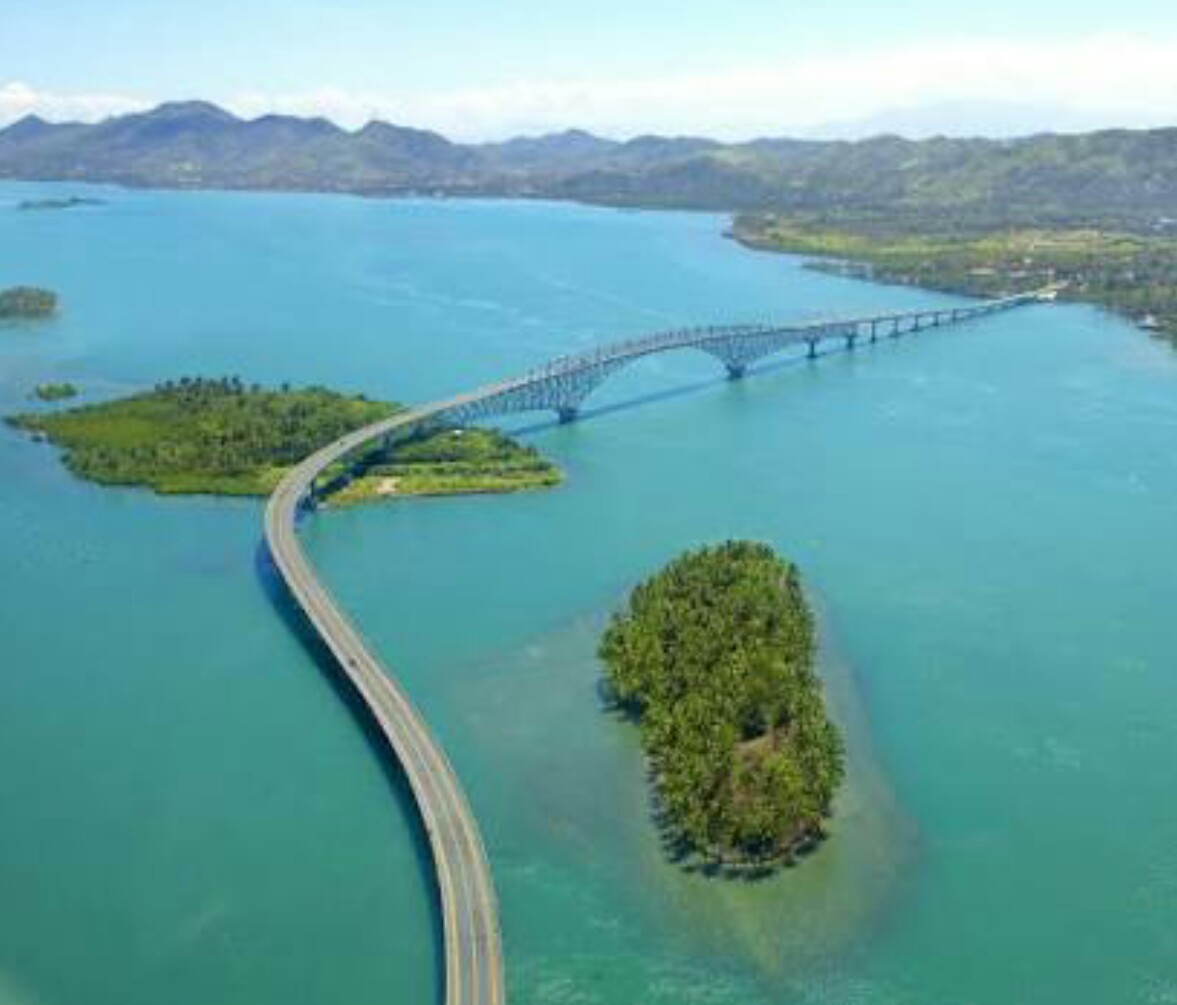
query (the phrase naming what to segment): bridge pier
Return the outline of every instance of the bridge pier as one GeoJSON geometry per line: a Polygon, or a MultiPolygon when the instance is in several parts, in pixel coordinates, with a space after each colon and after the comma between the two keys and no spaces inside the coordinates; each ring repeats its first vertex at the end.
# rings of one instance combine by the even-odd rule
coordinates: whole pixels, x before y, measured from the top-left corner
{"type": "Polygon", "coordinates": [[[725,364],[729,380],[741,380],[746,374],[746,366],[743,364],[730,363],[725,364]]]}
{"type": "Polygon", "coordinates": [[[817,349],[818,339],[807,339],[806,341],[808,346],[807,353],[807,358],[812,360],[817,358],[817,349]]]}
{"type": "Polygon", "coordinates": [[[877,340],[878,335],[877,330],[878,324],[877,320],[871,320],[870,325],[870,330],[869,341],[874,344],[877,340]]]}
{"type": "Polygon", "coordinates": [[[854,351],[858,337],[858,332],[849,332],[844,335],[845,341],[845,348],[849,351],[854,351]]]}
{"type": "Polygon", "coordinates": [[[560,406],[556,409],[558,418],[559,424],[568,424],[574,422],[578,417],[579,409],[575,406],[560,406]]]}

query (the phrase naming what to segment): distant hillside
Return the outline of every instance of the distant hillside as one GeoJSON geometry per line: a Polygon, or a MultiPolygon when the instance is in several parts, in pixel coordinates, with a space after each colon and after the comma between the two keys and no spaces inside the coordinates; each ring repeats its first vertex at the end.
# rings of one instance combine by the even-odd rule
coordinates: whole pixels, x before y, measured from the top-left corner
{"type": "Polygon", "coordinates": [[[1075,224],[1150,229],[1177,225],[1177,129],[1035,136],[1015,140],[878,138],[860,141],[763,140],[726,146],[707,139],[644,137],[621,143],[578,131],[478,145],[457,144],[436,133],[375,122],[352,132],[324,120],[271,115],[246,122],[209,103],[186,101],[90,125],[49,123],[31,116],[0,132],[0,177],[113,182],[137,186],[343,191],[382,195],[418,192],[565,198],[612,205],[831,214],[868,224],[875,215],[892,221],[907,216],[947,227],[1075,224]]]}

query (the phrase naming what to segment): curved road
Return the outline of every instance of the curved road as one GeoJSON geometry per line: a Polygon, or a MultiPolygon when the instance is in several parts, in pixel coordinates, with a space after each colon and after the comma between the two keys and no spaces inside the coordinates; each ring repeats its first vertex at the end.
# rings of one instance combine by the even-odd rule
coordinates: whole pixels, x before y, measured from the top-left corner
{"type": "Polygon", "coordinates": [[[496,896],[478,828],[452,766],[404,691],[318,579],[297,539],[296,520],[304,501],[314,496],[317,479],[331,466],[374,441],[411,433],[414,429],[456,417],[474,414],[489,402],[502,411],[541,407],[533,389],[565,379],[569,373],[606,368],[654,352],[687,347],[708,349],[720,336],[758,339],[770,333],[779,345],[808,342],[847,337],[848,327],[893,320],[898,335],[900,319],[911,320],[917,330],[923,318],[934,324],[949,323],[1041,299],[1035,295],[1025,295],[952,311],[928,311],[881,315],[842,322],[785,328],[707,329],[653,336],[558,360],[539,370],[439,402],[414,408],[350,433],[306,458],[285,476],[268,501],[265,514],[265,535],[272,558],[292,595],[365,704],[405,771],[427,832],[436,869],[445,937],[445,984],[447,1005],[502,1005],[506,999],[496,896]]]}
{"type": "Polygon", "coordinates": [[[298,510],[324,469],[356,448],[380,436],[417,426],[437,410],[426,408],[409,411],[346,436],[307,458],[287,474],[270,498],[265,513],[265,534],[271,555],[294,598],[353,685],[395,753],[409,781],[429,838],[439,888],[445,939],[446,1005],[501,1005],[505,1000],[501,943],[496,899],[480,834],[453,768],[410,700],[316,576],[297,539],[295,526],[298,510]]]}

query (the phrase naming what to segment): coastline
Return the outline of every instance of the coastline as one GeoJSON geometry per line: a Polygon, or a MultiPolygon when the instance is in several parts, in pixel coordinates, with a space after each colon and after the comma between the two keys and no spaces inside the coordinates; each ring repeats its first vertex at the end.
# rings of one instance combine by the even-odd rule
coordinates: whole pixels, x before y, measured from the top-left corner
{"type": "MultiPolygon", "coordinates": [[[[902,271],[890,276],[868,257],[827,253],[805,246],[803,242],[791,244],[762,237],[739,226],[739,213],[732,216],[731,225],[723,231],[723,237],[752,252],[800,257],[802,268],[881,286],[910,289],[980,299],[1011,292],[1022,292],[1021,287],[1033,288],[1036,282],[1014,282],[1012,286],[986,288],[982,283],[930,282],[925,278],[914,280],[902,271]]],[[[1159,321],[1151,312],[1132,310],[1097,297],[1075,292],[1068,282],[1060,282],[1056,293],[1060,301],[1091,306],[1129,324],[1136,329],[1177,348],[1177,329],[1172,322],[1159,321]]]]}
{"type": "MultiPolygon", "coordinates": [[[[868,257],[827,253],[799,244],[792,245],[758,237],[739,225],[742,217],[758,218],[774,213],[768,209],[735,208],[730,205],[684,204],[672,201],[580,198],[522,187],[514,191],[485,187],[456,188],[409,186],[390,188],[228,185],[202,182],[158,184],[130,179],[83,179],[13,175],[0,172],[0,182],[34,185],[72,186],[129,192],[200,193],[239,195],[335,196],[371,201],[547,204],[609,210],[624,213],[680,213],[725,219],[720,235],[753,252],[794,255],[803,259],[802,267],[878,285],[981,299],[1043,287],[1041,278],[999,286],[984,283],[930,282],[925,275],[914,279],[900,274],[889,277],[868,257]]],[[[1159,317],[1150,310],[1130,308],[1075,291],[1070,283],[1061,282],[1058,289],[1059,300],[1094,306],[1177,348],[1177,317],[1171,314],[1159,317]]],[[[1086,231],[1090,228],[1055,226],[1054,233],[1086,231]]],[[[83,202],[105,208],[108,200],[83,198],[83,202]]],[[[1105,236],[1141,237],[1135,233],[1112,231],[1105,236]]]]}

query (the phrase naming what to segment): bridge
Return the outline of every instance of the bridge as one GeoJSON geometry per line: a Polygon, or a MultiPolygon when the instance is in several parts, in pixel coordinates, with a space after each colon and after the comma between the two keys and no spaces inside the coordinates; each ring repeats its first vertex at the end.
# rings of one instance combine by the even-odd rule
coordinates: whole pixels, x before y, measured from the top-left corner
{"type": "Polygon", "coordinates": [[[499,916],[491,874],[479,830],[453,767],[407,694],[319,579],[297,540],[296,525],[299,512],[314,504],[321,476],[363,452],[431,428],[462,425],[500,415],[538,410],[554,411],[561,421],[572,421],[586,398],[609,376],[630,363],[653,354],[682,349],[700,350],[721,361],[732,378],[741,378],[751,363],[792,346],[804,346],[809,357],[816,357],[826,342],[851,351],[861,339],[872,341],[980,317],[1050,298],[1046,291],[951,308],[892,313],[798,325],[740,325],[685,329],[617,343],[558,359],[515,378],[405,411],[355,431],[309,455],[286,475],[270,497],[265,512],[265,536],[272,559],[294,600],[335,660],[405,772],[427,835],[436,873],[444,933],[446,1005],[503,1005],[505,992],[499,916]]]}

